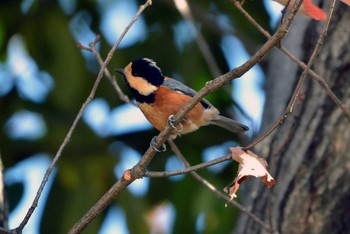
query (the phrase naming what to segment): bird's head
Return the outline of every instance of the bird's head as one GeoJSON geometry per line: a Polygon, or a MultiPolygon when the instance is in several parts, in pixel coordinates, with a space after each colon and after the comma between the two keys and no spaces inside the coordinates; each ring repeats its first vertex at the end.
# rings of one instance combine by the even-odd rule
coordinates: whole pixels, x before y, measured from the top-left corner
{"type": "Polygon", "coordinates": [[[157,90],[159,86],[163,83],[164,77],[160,69],[153,60],[146,58],[141,58],[134,61],[130,63],[123,69],[116,69],[116,71],[124,75],[125,80],[131,88],[137,91],[142,95],[146,96],[152,93],[157,90]]]}

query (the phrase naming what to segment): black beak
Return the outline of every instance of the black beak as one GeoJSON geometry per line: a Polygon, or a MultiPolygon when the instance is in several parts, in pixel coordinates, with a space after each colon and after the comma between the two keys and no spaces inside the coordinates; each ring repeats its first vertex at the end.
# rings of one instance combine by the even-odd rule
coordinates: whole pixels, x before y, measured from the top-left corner
{"type": "Polygon", "coordinates": [[[123,68],[118,68],[113,70],[115,70],[115,71],[125,76],[125,73],[123,68]]]}

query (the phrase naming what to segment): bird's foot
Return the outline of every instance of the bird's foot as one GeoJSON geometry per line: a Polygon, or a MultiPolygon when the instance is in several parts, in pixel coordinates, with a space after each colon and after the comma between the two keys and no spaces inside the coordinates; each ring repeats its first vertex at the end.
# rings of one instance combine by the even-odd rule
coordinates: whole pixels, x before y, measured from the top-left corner
{"type": "Polygon", "coordinates": [[[162,152],[166,151],[166,146],[164,142],[161,149],[158,149],[156,145],[157,139],[157,138],[158,137],[154,136],[151,141],[150,143],[150,147],[156,151],[158,152],[162,152]]]}
{"type": "MultiPolygon", "coordinates": [[[[174,124],[175,121],[174,116],[175,115],[170,115],[168,119],[168,123],[172,128],[177,129],[177,128],[174,124]]],[[[178,132],[182,132],[183,130],[183,126],[180,122],[178,125],[180,126],[180,130],[179,128],[178,132]]]]}

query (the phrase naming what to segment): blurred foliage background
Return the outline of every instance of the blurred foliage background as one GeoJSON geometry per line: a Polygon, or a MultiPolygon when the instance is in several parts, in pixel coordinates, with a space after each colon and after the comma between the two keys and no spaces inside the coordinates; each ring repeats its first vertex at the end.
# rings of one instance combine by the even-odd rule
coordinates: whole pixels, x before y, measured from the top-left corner
{"type": "MultiPolygon", "coordinates": [[[[10,207],[10,226],[14,228],[28,208],[22,201],[31,202],[49,162],[56,153],[81,106],[87,97],[95,80],[99,67],[94,56],[76,46],[78,42],[88,45],[100,33],[101,41],[97,44],[103,59],[122,31],[144,1],[118,0],[72,1],[28,0],[1,0],[0,7],[0,151],[5,170],[5,176],[10,207]],[[37,168],[38,175],[26,174],[29,168],[37,168]],[[34,186],[33,193],[28,196],[29,186],[34,186]]],[[[62,156],[39,204],[35,219],[31,220],[24,231],[28,233],[65,233],[104,193],[114,183],[124,170],[136,163],[148,147],[151,138],[158,132],[145,122],[135,108],[121,101],[108,80],[104,78],[99,86],[95,99],[80,122],[62,156]]],[[[234,228],[237,211],[234,207],[225,208],[223,203],[189,175],[172,178],[144,179],[132,188],[122,193],[111,206],[88,227],[85,233],[147,233],[159,231],[178,233],[228,233],[234,228]]],[[[198,91],[206,82],[214,77],[196,43],[187,21],[183,18],[171,0],[154,0],[152,6],[146,9],[116,52],[107,69],[123,67],[135,58],[146,57],[154,59],[166,75],[179,79],[198,91]]],[[[189,2],[196,28],[202,33],[222,73],[232,69],[230,57],[241,61],[239,51],[229,51],[222,46],[223,38],[236,37],[249,54],[257,50],[265,40],[243,17],[229,1],[213,1],[203,0],[189,2]]],[[[191,164],[196,164],[208,159],[206,155],[219,157],[226,154],[229,146],[235,145],[241,140],[224,130],[209,126],[175,140],[179,147],[191,164]]],[[[221,190],[235,178],[235,163],[227,163],[211,169],[201,170],[201,174],[221,190]]],[[[232,93],[233,86],[228,86],[207,97],[226,116],[236,117],[232,93]]],[[[270,20],[263,1],[246,0],[244,6],[262,26],[269,30],[270,20]]],[[[157,155],[150,165],[151,170],[170,170],[181,166],[170,150],[157,155]]],[[[125,93],[129,95],[119,76],[115,77],[125,93]]],[[[245,121],[253,130],[257,130],[258,123],[245,121]]]]}

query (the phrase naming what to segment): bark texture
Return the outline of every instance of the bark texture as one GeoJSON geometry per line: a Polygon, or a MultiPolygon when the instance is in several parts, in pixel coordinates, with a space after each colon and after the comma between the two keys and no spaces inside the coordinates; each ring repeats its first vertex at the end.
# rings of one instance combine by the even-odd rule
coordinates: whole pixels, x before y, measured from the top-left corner
{"type": "MultiPolygon", "coordinates": [[[[244,186],[243,204],[264,221],[271,224],[277,233],[350,233],[350,122],[346,119],[341,111],[330,99],[322,87],[309,77],[303,85],[303,90],[293,111],[274,133],[257,146],[254,151],[267,158],[270,165],[270,173],[277,181],[275,187],[269,190],[262,183],[252,179],[244,186]]],[[[348,6],[338,2],[327,36],[313,68],[318,74],[324,78],[340,100],[350,109],[350,10],[348,6]]],[[[302,71],[279,51],[274,51],[270,59],[270,68],[268,72],[266,88],[267,96],[262,131],[269,127],[275,121],[285,108],[301,72],[302,71]]],[[[322,23],[298,17],[287,38],[281,43],[287,47],[298,57],[307,62],[321,29],[322,23]]],[[[267,233],[262,228],[242,213],[234,233],[267,233]]],[[[328,5],[328,0],[323,2],[328,5]]]]}

